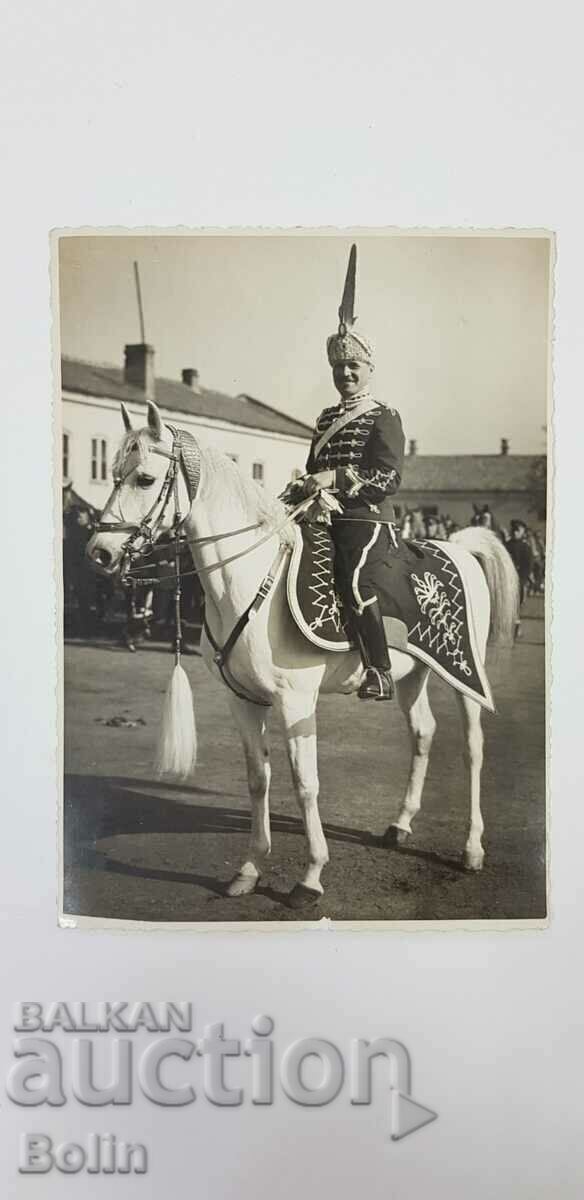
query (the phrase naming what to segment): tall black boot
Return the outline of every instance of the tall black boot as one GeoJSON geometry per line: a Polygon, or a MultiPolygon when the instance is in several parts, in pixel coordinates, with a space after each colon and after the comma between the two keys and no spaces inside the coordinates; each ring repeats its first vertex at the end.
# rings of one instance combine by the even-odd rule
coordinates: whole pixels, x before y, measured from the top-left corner
{"type": "Polygon", "coordinates": [[[363,700],[373,699],[381,701],[394,699],[394,686],[391,674],[391,663],[388,651],[383,620],[378,600],[376,599],[365,607],[362,613],[353,612],[352,616],[362,658],[365,669],[365,675],[358,692],[358,697],[363,700]]]}

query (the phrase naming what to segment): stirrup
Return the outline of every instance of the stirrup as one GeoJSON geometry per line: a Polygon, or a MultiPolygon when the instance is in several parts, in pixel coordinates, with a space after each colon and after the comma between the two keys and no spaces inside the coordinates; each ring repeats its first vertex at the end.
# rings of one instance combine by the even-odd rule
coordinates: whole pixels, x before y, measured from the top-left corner
{"type": "Polygon", "coordinates": [[[366,670],[364,678],[357,693],[359,699],[364,700],[388,701],[393,699],[395,690],[391,674],[388,670],[369,666],[366,670]]]}

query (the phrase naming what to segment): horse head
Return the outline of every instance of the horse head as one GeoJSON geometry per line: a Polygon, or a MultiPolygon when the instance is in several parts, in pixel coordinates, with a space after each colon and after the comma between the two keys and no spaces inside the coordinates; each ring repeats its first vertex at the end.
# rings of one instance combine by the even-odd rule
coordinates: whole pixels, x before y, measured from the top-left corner
{"type": "Polygon", "coordinates": [[[147,427],[133,431],[127,409],[121,405],[125,433],[113,463],[114,488],[103,510],[99,524],[86,549],[86,555],[92,568],[102,575],[113,576],[118,572],[129,550],[138,554],[160,534],[173,528],[179,514],[184,518],[188,513],[198,485],[195,468],[198,457],[198,446],[193,438],[164,424],[157,406],[149,401],[147,427]]]}

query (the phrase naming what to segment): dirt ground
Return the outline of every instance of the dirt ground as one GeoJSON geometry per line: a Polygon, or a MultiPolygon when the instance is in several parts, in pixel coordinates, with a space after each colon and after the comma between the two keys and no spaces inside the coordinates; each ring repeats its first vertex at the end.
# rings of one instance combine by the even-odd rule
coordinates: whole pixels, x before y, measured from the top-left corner
{"type": "MultiPolygon", "coordinates": [[[[166,649],[147,646],[133,656],[117,645],[76,643],[65,647],[65,913],[130,920],[195,922],[299,920],[285,900],[304,869],[305,841],[278,729],[272,731],[272,854],[270,866],[254,896],[230,900],[223,889],[244,858],[250,826],[243,756],[230,722],[223,686],[211,678],[198,656],[184,661],[193,685],[199,740],[199,763],[194,780],[182,785],[159,782],[151,769],[161,706],[173,662],[166,649]],[[116,716],[141,724],[110,726],[100,723],[116,716]]],[[[438,724],[420,813],[408,848],[398,851],[383,849],[379,838],[397,813],[407,774],[410,748],[399,706],[364,704],[352,697],[324,697],[319,704],[320,809],[332,860],[323,874],[325,897],[306,917],[346,920],[436,920],[532,918],[545,916],[545,712],[543,603],[533,598],[527,602],[522,639],[510,650],[490,652],[487,666],[499,714],[483,716],[486,737],[483,788],[485,869],[476,876],[461,870],[461,858],[468,820],[468,791],[462,760],[461,728],[454,697],[442,682],[431,680],[430,697],[438,724]]]]}

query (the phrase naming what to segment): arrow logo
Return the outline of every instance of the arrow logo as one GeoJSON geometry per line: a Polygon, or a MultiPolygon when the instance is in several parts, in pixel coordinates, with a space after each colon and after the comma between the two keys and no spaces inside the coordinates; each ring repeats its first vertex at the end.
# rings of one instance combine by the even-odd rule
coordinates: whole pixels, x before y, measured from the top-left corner
{"type": "Polygon", "coordinates": [[[391,1137],[393,1141],[400,1140],[419,1129],[437,1119],[437,1113],[396,1089],[391,1088],[391,1137]]]}

